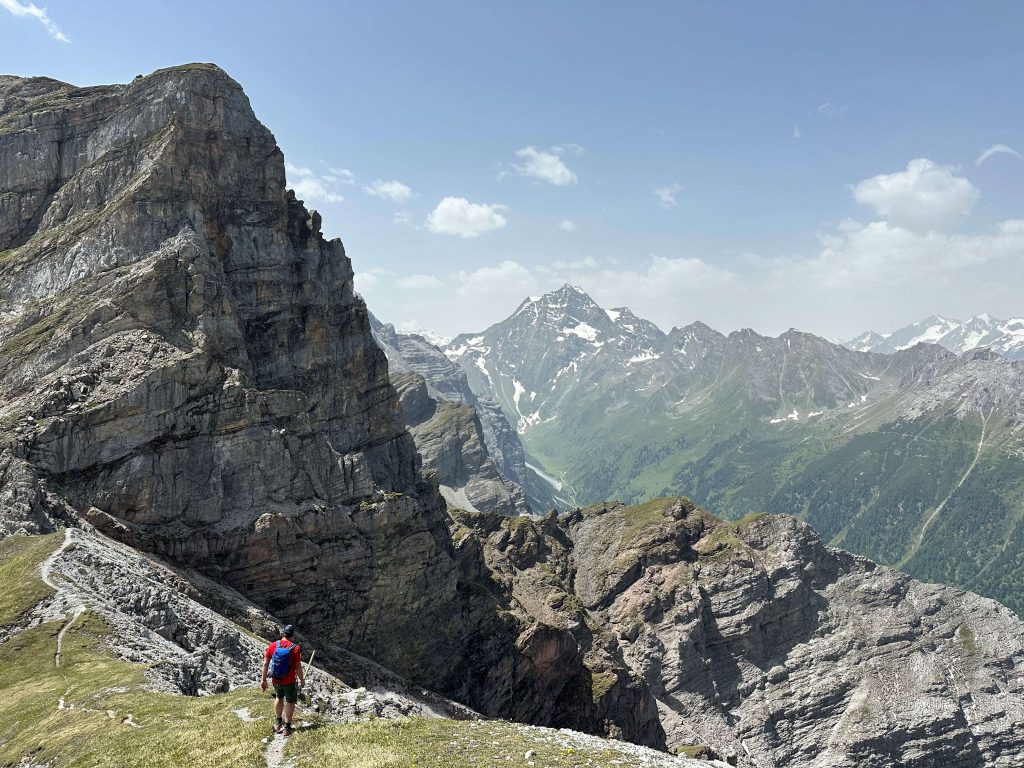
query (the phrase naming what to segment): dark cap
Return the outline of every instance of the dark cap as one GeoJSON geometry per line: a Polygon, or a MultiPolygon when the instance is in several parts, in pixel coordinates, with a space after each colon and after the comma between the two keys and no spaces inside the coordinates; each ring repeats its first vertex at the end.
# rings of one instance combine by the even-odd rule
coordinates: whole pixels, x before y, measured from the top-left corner
{"type": "Polygon", "coordinates": [[[283,629],[282,634],[286,637],[291,637],[294,635],[295,629],[292,624],[287,624],[283,629]]]}

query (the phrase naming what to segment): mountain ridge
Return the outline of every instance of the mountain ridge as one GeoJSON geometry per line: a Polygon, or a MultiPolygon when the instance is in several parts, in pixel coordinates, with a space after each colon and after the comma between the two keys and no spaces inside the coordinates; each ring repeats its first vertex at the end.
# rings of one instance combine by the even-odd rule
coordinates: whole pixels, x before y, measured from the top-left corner
{"type": "Polygon", "coordinates": [[[756,511],[795,512],[838,544],[891,565],[903,564],[912,574],[969,587],[1024,608],[1024,583],[1007,559],[1018,533],[1024,486],[1015,479],[1024,449],[1021,362],[1006,361],[982,348],[957,355],[936,344],[920,343],[893,353],[859,352],[794,328],[772,338],[745,328],[725,335],[698,321],[664,334],[635,323],[641,334],[624,334],[588,296],[568,286],[522,304],[515,314],[481,333],[457,337],[445,352],[465,369],[470,387],[495,397],[518,429],[529,463],[564,485],[576,505],[614,497],[633,504],[658,496],[684,493],[732,518],[756,511]],[[973,543],[970,565],[963,564],[940,532],[947,523],[973,543]],[[984,530],[969,524],[976,513],[992,520],[984,530]],[[877,451],[894,455],[885,461],[863,459],[877,451]],[[989,418],[978,463],[971,462],[989,418]],[[929,457],[923,464],[905,460],[924,451],[929,457]],[[572,332],[587,324],[586,339],[572,332]],[[937,482],[924,476],[933,470],[942,478],[937,482]],[[984,489],[986,475],[999,477],[984,489]]]}
{"type": "Polygon", "coordinates": [[[869,351],[890,354],[921,342],[937,344],[957,354],[962,354],[980,347],[990,348],[1008,360],[1024,359],[1024,318],[1012,318],[1008,320],[999,320],[984,312],[964,322],[939,316],[932,316],[887,334],[868,331],[843,344],[856,351],[869,351]]]}

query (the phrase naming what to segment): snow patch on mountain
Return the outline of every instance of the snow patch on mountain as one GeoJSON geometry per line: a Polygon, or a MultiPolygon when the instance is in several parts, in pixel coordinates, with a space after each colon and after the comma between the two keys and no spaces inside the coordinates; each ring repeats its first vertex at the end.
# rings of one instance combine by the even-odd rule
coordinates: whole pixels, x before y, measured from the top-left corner
{"type": "Polygon", "coordinates": [[[395,328],[397,332],[402,334],[419,336],[429,343],[439,348],[443,348],[451,343],[452,337],[444,335],[432,329],[425,327],[414,321],[409,322],[401,322],[395,323],[395,328]]]}
{"type": "Polygon", "coordinates": [[[592,342],[596,341],[598,334],[597,329],[584,322],[580,322],[573,328],[567,328],[563,331],[568,334],[573,334],[585,340],[592,342]]]}
{"type": "Polygon", "coordinates": [[[775,424],[782,423],[788,421],[799,421],[800,415],[798,410],[794,409],[793,411],[788,414],[784,417],[778,418],[774,418],[770,420],[770,424],[775,424]]]}
{"type": "Polygon", "coordinates": [[[626,364],[629,365],[634,365],[658,359],[661,357],[660,353],[657,353],[652,350],[645,350],[638,354],[627,359],[626,364]]]}

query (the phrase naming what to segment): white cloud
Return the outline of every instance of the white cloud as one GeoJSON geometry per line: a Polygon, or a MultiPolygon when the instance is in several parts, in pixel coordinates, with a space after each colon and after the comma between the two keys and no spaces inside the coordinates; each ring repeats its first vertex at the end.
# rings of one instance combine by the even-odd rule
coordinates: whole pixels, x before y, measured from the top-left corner
{"type": "MultiPolygon", "coordinates": [[[[599,269],[599,262],[590,255],[581,259],[566,262],[560,258],[549,265],[539,265],[534,268],[534,271],[539,274],[556,278],[567,273],[577,273],[581,270],[588,270],[599,269]]],[[[566,278],[561,281],[573,283],[573,280],[566,278]]]]}
{"type": "Polygon", "coordinates": [[[396,281],[397,287],[408,290],[417,290],[437,288],[445,287],[445,282],[439,278],[433,275],[419,274],[414,274],[401,277],[396,281]]]}
{"type": "Polygon", "coordinates": [[[585,151],[583,146],[572,142],[565,144],[552,146],[549,150],[553,153],[560,156],[565,154],[580,155],[585,151]]]}
{"type": "Polygon", "coordinates": [[[858,202],[871,208],[880,216],[892,224],[916,231],[924,231],[946,228],[970,212],[980,196],[979,191],[968,179],[954,175],[954,168],[939,165],[928,159],[910,160],[904,171],[890,174],[881,174],[862,181],[852,187],[853,195],[858,202]]]}
{"type": "Polygon", "coordinates": [[[462,197],[444,197],[427,217],[426,224],[428,230],[435,233],[455,235],[465,238],[473,238],[484,232],[505,228],[507,221],[501,212],[506,210],[506,206],[498,204],[483,204],[473,203],[462,197]]]}
{"type": "Polygon", "coordinates": [[[1019,152],[1008,146],[1001,144],[995,144],[988,148],[980,155],[976,161],[976,166],[981,166],[987,160],[997,154],[1007,154],[1024,161],[1024,157],[1019,152]]]}
{"type": "Polygon", "coordinates": [[[332,203],[339,203],[344,201],[344,197],[334,189],[334,184],[327,177],[319,176],[309,168],[296,166],[286,162],[285,166],[289,184],[294,191],[297,197],[305,202],[314,202],[318,201],[332,203]]]}
{"type": "Polygon", "coordinates": [[[391,272],[386,270],[372,269],[367,270],[355,270],[355,289],[360,293],[370,292],[388,282],[394,276],[391,272]]]}
{"type": "Polygon", "coordinates": [[[472,271],[459,271],[450,276],[457,284],[457,293],[462,297],[470,297],[474,298],[504,296],[515,304],[539,288],[540,282],[530,269],[512,260],[506,260],[495,266],[482,267],[472,271]]]}
{"type": "Polygon", "coordinates": [[[17,0],[0,0],[0,7],[5,9],[15,16],[26,16],[35,19],[41,23],[50,37],[61,42],[70,43],[71,41],[49,17],[46,8],[40,8],[32,3],[23,4],[17,0]]]}
{"type": "MultiPolygon", "coordinates": [[[[830,338],[850,338],[867,329],[889,330],[934,314],[968,317],[984,312],[1006,317],[1019,314],[1024,285],[1024,216],[973,232],[944,231],[937,226],[968,213],[980,193],[951,169],[926,160],[914,160],[902,172],[870,178],[852,188],[856,198],[883,218],[866,222],[846,219],[819,234],[816,248],[777,256],[743,254],[712,260],[685,253],[641,256],[627,253],[605,258],[552,259],[533,266],[510,260],[448,275],[429,275],[401,277],[379,274],[368,301],[380,318],[416,317],[447,334],[479,330],[508,316],[525,297],[551,290],[566,282],[582,285],[603,307],[628,306],[666,329],[699,319],[724,332],[744,326],[775,335],[792,326],[830,338]]],[[[679,190],[668,187],[671,203],[679,190]]]]}
{"type": "Polygon", "coordinates": [[[338,182],[347,185],[356,185],[356,179],[354,173],[348,169],[331,167],[328,167],[330,174],[323,177],[333,182],[338,182]]]}
{"type": "Polygon", "coordinates": [[[412,189],[405,184],[397,180],[385,181],[379,179],[364,187],[364,191],[369,195],[396,203],[403,203],[412,197],[413,193],[412,189]]]}
{"type": "Polygon", "coordinates": [[[818,114],[824,117],[833,118],[847,114],[849,108],[848,105],[839,105],[833,104],[830,100],[818,105],[817,110],[818,114]]]}
{"type": "Polygon", "coordinates": [[[792,131],[792,137],[795,139],[800,139],[803,137],[800,130],[798,125],[794,125],[792,131]]]}
{"type": "Polygon", "coordinates": [[[667,208],[675,207],[678,203],[677,198],[678,193],[682,191],[682,187],[677,182],[665,187],[656,188],[652,191],[659,198],[659,203],[662,207],[667,208]]]}
{"type": "Polygon", "coordinates": [[[562,219],[559,224],[559,228],[564,232],[570,233],[575,231],[578,229],[578,225],[574,222],[568,219],[562,219]]]}
{"type": "Polygon", "coordinates": [[[411,225],[413,222],[413,217],[411,213],[407,211],[395,211],[393,218],[393,223],[403,225],[411,225]]]}
{"type": "Polygon", "coordinates": [[[577,183],[578,179],[576,174],[568,168],[559,155],[570,150],[569,147],[582,149],[575,145],[553,147],[548,151],[540,150],[532,146],[525,147],[517,151],[516,155],[524,161],[522,164],[513,166],[519,175],[544,181],[557,186],[564,186],[577,183]]]}

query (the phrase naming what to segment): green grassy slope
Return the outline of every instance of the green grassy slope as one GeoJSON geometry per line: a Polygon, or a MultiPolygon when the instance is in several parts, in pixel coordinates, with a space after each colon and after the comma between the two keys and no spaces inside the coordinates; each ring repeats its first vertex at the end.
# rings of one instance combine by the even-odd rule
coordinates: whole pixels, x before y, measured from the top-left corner
{"type": "MultiPolygon", "coordinates": [[[[285,755],[296,768],[320,768],[326,766],[344,766],[348,768],[469,768],[476,766],[512,764],[527,765],[525,755],[530,751],[536,753],[529,758],[535,765],[550,768],[616,768],[623,766],[652,764],[631,756],[631,745],[608,741],[598,745],[591,739],[580,739],[549,729],[533,728],[501,721],[453,721],[412,718],[397,720],[379,720],[359,725],[333,725],[298,733],[290,740],[285,755]]],[[[693,748],[695,756],[701,754],[705,748],[693,748]]]]}
{"type": "MultiPolygon", "coordinates": [[[[212,696],[192,697],[144,690],[144,666],[118,660],[111,649],[117,638],[99,616],[86,612],[71,621],[63,619],[21,630],[0,644],[0,667],[3,671],[3,695],[0,699],[0,766],[41,765],[54,768],[259,768],[267,765],[265,738],[271,735],[272,701],[255,687],[212,696]],[[55,662],[58,636],[64,628],[60,667],[55,662]],[[257,720],[245,721],[233,711],[244,709],[257,720]]],[[[468,722],[414,718],[358,724],[329,724],[317,716],[303,713],[300,705],[296,720],[302,726],[287,742],[285,756],[291,768],[320,768],[343,765],[347,768],[465,768],[507,760],[520,761],[528,750],[536,751],[535,764],[559,768],[583,765],[599,768],[653,765],[648,757],[634,756],[633,746],[498,721],[468,722]]],[[[0,539],[0,625],[10,630],[53,591],[40,579],[39,566],[60,544],[62,535],[0,539]]]]}
{"type": "MultiPolygon", "coordinates": [[[[60,667],[55,664],[57,636],[68,620],[54,621],[21,631],[0,645],[0,667],[3,671],[4,694],[0,699],[0,764],[11,765],[25,761],[54,768],[73,766],[104,768],[153,768],[189,766],[264,766],[262,738],[267,726],[243,721],[231,711],[240,707],[268,708],[267,700],[254,688],[202,699],[143,691],[143,666],[118,661],[108,647],[117,640],[100,618],[85,612],[64,633],[60,667]]],[[[39,565],[63,541],[60,534],[35,537],[17,537],[0,540],[0,624],[11,627],[52,592],[39,576],[39,565]]]]}
{"type": "Polygon", "coordinates": [[[683,494],[723,517],[734,519],[754,511],[793,514],[807,521],[830,543],[906,571],[918,578],[957,585],[996,598],[1018,611],[1024,609],[1024,459],[1008,427],[991,418],[977,465],[964,477],[975,458],[982,427],[980,416],[963,419],[940,413],[910,421],[893,421],[898,404],[885,399],[826,420],[774,423],[738,389],[719,389],[702,399],[699,394],[675,413],[655,398],[636,408],[606,414],[607,403],[585,398],[569,416],[533,428],[523,439],[528,452],[543,464],[563,472],[580,505],[610,498],[634,504],[661,496],[683,494]]]}

